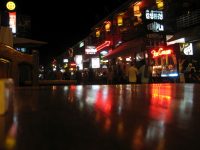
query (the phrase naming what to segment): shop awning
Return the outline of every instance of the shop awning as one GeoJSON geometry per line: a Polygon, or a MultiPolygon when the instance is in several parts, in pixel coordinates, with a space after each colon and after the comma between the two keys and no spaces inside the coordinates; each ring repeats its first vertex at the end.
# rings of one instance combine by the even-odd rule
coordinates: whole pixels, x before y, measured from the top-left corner
{"type": "Polygon", "coordinates": [[[196,27],[192,27],[185,30],[180,31],[174,34],[175,35],[166,42],[169,42],[175,41],[182,38],[185,38],[185,42],[192,42],[200,40],[200,26],[194,26],[196,27]]]}
{"type": "Polygon", "coordinates": [[[141,48],[144,46],[145,42],[144,44],[144,40],[143,38],[139,38],[137,39],[136,39],[123,43],[114,49],[105,56],[104,55],[104,59],[108,59],[115,58],[121,56],[126,56],[134,54],[132,53],[134,52],[141,51],[141,48]]]}
{"type": "Polygon", "coordinates": [[[18,37],[14,37],[13,39],[13,43],[15,47],[36,47],[41,46],[47,44],[47,42],[40,41],[26,38],[18,37]]]}

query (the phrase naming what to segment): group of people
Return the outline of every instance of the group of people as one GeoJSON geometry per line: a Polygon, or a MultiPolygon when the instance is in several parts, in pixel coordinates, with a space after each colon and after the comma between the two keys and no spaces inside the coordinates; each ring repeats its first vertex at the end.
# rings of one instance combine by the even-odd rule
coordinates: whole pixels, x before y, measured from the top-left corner
{"type": "Polygon", "coordinates": [[[134,63],[130,63],[130,64],[127,68],[127,66],[122,67],[118,64],[115,68],[110,67],[108,68],[107,77],[107,82],[108,84],[117,83],[121,84],[126,83],[149,83],[151,79],[151,73],[152,71],[150,66],[149,66],[144,63],[138,68],[136,67],[134,63]]]}
{"type": "Polygon", "coordinates": [[[87,73],[81,73],[81,71],[77,68],[76,72],[75,73],[75,79],[77,80],[77,84],[96,84],[94,83],[103,84],[118,84],[137,83],[149,83],[151,78],[151,70],[149,66],[144,63],[141,67],[137,68],[134,64],[135,63],[130,63],[129,67],[125,67],[118,64],[115,66],[110,66],[106,69],[104,69],[98,72],[90,68],[85,72],[87,73]]]}

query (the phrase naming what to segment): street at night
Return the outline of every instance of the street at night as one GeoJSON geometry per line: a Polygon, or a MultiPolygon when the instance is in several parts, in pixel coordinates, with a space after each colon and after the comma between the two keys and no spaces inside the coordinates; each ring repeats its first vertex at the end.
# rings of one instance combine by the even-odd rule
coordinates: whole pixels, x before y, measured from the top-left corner
{"type": "Polygon", "coordinates": [[[0,150],[58,150],[81,150],[85,149],[90,150],[180,150],[187,149],[194,150],[199,149],[200,145],[199,141],[200,137],[200,117],[199,84],[174,84],[167,83],[165,84],[137,84],[115,85],[80,85],[58,86],[24,87],[19,87],[15,88],[14,97],[7,113],[0,116],[0,150]]]}

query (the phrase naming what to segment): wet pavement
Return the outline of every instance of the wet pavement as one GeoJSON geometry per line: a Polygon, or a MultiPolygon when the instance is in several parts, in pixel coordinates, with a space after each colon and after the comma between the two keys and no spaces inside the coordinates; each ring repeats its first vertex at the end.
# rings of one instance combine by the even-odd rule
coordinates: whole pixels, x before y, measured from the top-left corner
{"type": "Polygon", "coordinates": [[[82,85],[61,86],[27,87],[16,88],[13,101],[8,113],[0,116],[0,150],[181,150],[185,149],[190,150],[200,150],[200,84],[167,84],[129,85],[82,85]]]}

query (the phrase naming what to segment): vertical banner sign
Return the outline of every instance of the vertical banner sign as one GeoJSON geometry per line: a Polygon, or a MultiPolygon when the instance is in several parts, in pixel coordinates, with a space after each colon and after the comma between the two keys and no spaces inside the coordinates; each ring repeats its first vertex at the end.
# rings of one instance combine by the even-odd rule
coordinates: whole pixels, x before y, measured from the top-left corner
{"type": "Polygon", "coordinates": [[[16,12],[9,12],[9,25],[11,29],[13,34],[16,34],[16,12]]]}

